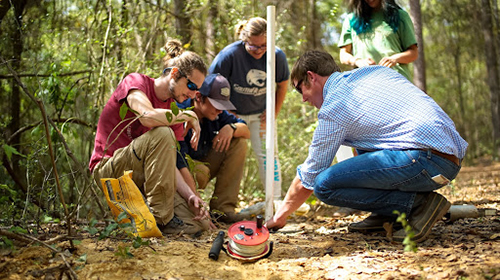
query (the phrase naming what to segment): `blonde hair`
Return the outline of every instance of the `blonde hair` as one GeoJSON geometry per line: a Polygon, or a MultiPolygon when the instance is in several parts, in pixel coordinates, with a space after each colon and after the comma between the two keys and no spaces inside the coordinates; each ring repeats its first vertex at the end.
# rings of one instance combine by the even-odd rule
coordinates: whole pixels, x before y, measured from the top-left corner
{"type": "Polygon", "coordinates": [[[260,17],[255,17],[248,20],[246,20],[240,21],[236,27],[235,33],[235,37],[236,37],[245,42],[252,36],[258,36],[266,34],[267,27],[267,23],[266,20],[260,17]]]}
{"type": "Polygon", "coordinates": [[[185,75],[190,75],[194,69],[196,69],[206,76],[207,72],[207,68],[202,58],[197,54],[191,51],[187,51],[183,48],[182,44],[179,40],[175,39],[171,39],[166,42],[164,47],[166,54],[164,58],[163,57],[164,68],[172,67],[176,67],[180,69],[185,75]]]}

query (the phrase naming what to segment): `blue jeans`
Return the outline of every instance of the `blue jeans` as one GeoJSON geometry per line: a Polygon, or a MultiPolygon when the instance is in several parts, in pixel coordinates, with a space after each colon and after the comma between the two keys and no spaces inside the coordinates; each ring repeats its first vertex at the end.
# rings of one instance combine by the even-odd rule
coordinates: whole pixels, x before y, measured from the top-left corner
{"type": "Polygon", "coordinates": [[[417,193],[429,193],[444,186],[435,182],[431,177],[441,174],[450,180],[455,178],[461,167],[450,161],[428,151],[418,150],[380,150],[371,152],[360,152],[359,155],[336,164],[323,171],[316,177],[314,185],[314,192],[317,197],[326,204],[357,209],[393,217],[393,211],[397,210],[401,213],[410,213],[417,193]]]}

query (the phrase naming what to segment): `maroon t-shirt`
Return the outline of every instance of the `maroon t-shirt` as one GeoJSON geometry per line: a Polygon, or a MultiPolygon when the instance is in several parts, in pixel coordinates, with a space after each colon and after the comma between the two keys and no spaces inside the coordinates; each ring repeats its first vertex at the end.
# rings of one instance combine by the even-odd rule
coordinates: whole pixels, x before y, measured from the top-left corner
{"type": "MultiPolygon", "coordinates": [[[[135,115],[129,109],[123,121],[120,115],[120,108],[131,90],[139,90],[145,93],[152,104],[154,108],[170,109],[170,104],[175,101],[172,97],[165,102],[157,98],[154,88],[154,79],[142,74],[136,73],[132,73],[124,78],[112,95],[106,104],[101,114],[99,119],[96,133],[94,149],[90,160],[89,167],[91,172],[100,160],[104,157],[111,157],[116,150],[130,144],[132,140],[140,136],[150,130],[150,128],[143,126],[138,119],[134,121],[135,115]],[[133,123],[124,130],[122,129],[133,121],[133,123]],[[107,149],[104,155],[105,148],[107,149]]],[[[177,140],[183,140],[182,136],[183,132],[183,124],[176,124],[171,126],[176,136],[177,140]]]]}

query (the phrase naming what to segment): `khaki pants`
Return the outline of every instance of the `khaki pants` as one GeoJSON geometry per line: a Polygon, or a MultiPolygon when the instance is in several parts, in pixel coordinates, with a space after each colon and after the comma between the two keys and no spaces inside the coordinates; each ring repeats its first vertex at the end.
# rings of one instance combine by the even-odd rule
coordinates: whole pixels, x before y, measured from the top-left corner
{"type": "Polygon", "coordinates": [[[176,191],[175,173],[176,169],[176,162],[177,144],[175,136],[171,128],[167,127],[157,127],[135,139],[127,146],[116,150],[111,158],[105,158],[97,164],[93,172],[94,178],[100,187],[100,178],[117,178],[123,175],[125,170],[133,170],[133,181],[139,188],[145,197],[148,204],[157,223],[164,225],[168,223],[173,217],[174,213],[187,224],[192,226],[196,226],[204,229],[208,229],[208,224],[204,225],[197,221],[191,220],[194,216],[190,210],[186,202],[176,191]]]}
{"type": "Polygon", "coordinates": [[[216,178],[215,188],[212,199],[210,201],[210,209],[220,211],[226,213],[230,213],[234,212],[238,202],[238,196],[243,173],[244,166],[247,149],[247,143],[245,138],[233,138],[229,148],[226,152],[217,152],[212,149],[207,156],[196,164],[194,171],[198,183],[198,187],[204,189],[211,179],[216,178]]]}

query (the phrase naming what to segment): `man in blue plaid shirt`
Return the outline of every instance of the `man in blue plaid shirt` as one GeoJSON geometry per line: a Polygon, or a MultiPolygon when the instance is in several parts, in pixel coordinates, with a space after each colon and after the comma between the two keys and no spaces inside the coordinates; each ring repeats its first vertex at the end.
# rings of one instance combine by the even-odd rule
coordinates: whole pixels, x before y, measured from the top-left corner
{"type": "MultiPolygon", "coordinates": [[[[297,175],[290,187],[283,203],[274,216],[266,224],[269,229],[281,229],[286,223],[286,218],[292,213],[313,193],[324,203],[371,212],[370,216],[363,221],[349,225],[349,232],[365,232],[384,231],[384,225],[394,224],[397,217],[394,210],[407,214],[408,221],[415,233],[413,240],[419,242],[426,239],[435,223],[445,215],[451,205],[446,199],[435,191],[449,183],[459,172],[468,144],[458,133],[453,122],[435,101],[394,70],[381,66],[369,66],[342,73],[334,60],[328,53],[320,51],[308,51],[297,60],[291,74],[291,80],[296,90],[302,94],[303,102],[308,102],[319,109],[318,126],[314,133],[308,156],[304,163],[297,167],[297,175]],[[359,155],[331,166],[340,144],[355,148],[359,155]]],[[[406,235],[404,229],[393,232],[392,239],[401,243],[406,235]]]]}

